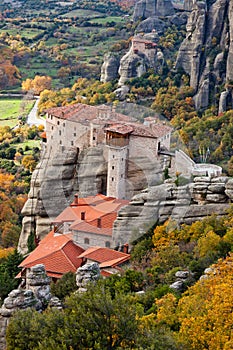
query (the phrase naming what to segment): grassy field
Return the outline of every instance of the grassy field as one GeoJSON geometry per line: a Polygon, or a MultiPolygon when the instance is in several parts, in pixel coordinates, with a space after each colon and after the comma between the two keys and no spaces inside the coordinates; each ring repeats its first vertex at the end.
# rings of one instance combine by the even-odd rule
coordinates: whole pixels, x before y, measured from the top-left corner
{"type": "Polygon", "coordinates": [[[43,33],[45,31],[32,28],[22,28],[24,29],[17,27],[19,26],[13,26],[13,29],[11,24],[11,26],[10,27],[10,25],[5,27],[1,29],[0,30],[0,34],[3,33],[7,33],[10,35],[16,36],[16,35],[20,34],[21,37],[24,37],[29,39],[33,39],[38,35],[43,33]]]}
{"type": "Polygon", "coordinates": [[[0,126],[8,126],[13,127],[17,124],[18,120],[18,117],[26,114],[29,112],[33,105],[33,101],[27,101],[25,105],[24,104],[22,98],[0,98],[0,126]]]}
{"type": "Polygon", "coordinates": [[[90,23],[99,24],[103,24],[104,26],[104,24],[113,22],[117,23],[124,22],[124,19],[121,17],[112,16],[108,16],[106,17],[95,18],[91,20],[90,19],[90,23]]]}
{"type": "Polygon", "coordinates": [[[17,151],[20,147],[21,148],[25,151],[25,148],[26,146],[30,148],[31,149],[25,152],[25,154],[29,154],[32,152],[30,151],[32,148],[36,147],[40,148],[40,144],[41,140],[28,140],[22,143],[12,144],[10,145],[15,148],[17,151]]]}
{"type": "Polygon", "coordinates": [[[95,11],[91,10],[80,9],[76,9],[76,10],[71,11],[61,16],[64,17],[68,18],[75,17],[82,18],[89,17],[96,17],[100,16],[100,12],[95,11]]]}

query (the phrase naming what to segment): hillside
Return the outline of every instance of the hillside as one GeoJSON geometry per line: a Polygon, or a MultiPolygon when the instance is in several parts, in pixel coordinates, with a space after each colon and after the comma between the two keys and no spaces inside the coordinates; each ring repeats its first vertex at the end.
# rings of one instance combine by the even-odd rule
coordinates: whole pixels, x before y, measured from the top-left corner
{"type": "MultiPolygon", "coordinates": [[[[109,2],[107,7],[105,3],[85,2],[80,3],[72,2],[40,1],[36,2],[27,0],[29,1],[17,1],[15,7],[13,2],[3,3],[0,7],[1,18],[0,33],[0,43],[5,46],[9,53],[7,57],[11,57],[17,69],[18,75],[18,79],[34,78],[35,74],[44,75],[49,75],[54,79],[53,84],[54,87],[68,86],[80,76],[89,77],[96,77],[99,73],[103,55],[108,50],[121,40],[126,40],[130,36],[131,24],[124,16],[126,9],[116,2],[109,2]]],[[[2,84],[1,89],[12,87],[20,88],[19,81],[13,80],[2,84]]],[[[4,64],[1,71],[5,71],[4,64]]]]}

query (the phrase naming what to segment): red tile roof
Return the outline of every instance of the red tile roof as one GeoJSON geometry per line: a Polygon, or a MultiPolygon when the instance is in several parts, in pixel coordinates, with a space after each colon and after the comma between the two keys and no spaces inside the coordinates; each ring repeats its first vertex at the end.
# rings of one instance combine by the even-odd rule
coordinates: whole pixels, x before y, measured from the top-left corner
{"type": "Polygon", "coordinates": [[[172,132],[172,128],[165,124],[159,123],[153,123],[151,126],[152,129],[155,134],[159,137],[164,136],[172,132]]]}
{"type": "Polygon", "coordinates": [[[44,264],[46,271],[49,276],[59,275],[61,277],[65,273],[70,271],[75,272],[78,267],[81,266],[82,261],[83,260],[77,257],[84,251],[84,249],[75,244],[72,240],[72,235],[70,234],[58,235],[54,234],[54,231],[51,231],[39,244],[37,248],[28,256],[27,256],[19,266],[25,268],[29,268],[37,264],[44,264]]]}
{"type": "Polygon", "coordinates": [[[130,202],[126,200],[121,200],[111,197],[107,197],[101,194],[84,198],[78,198],[78,205],[74,202],[59,215],[52,223],[57,224],[65,222],[71,222],[70,230],[82,231],[99,234],[108,235],[112,235],[112,228],[115,221],[117,217],[117,213],[122,206],[126,205],[130,202]],[[85,212],[85,219],[81,221],[81,213],[85,212]],[[99,222],[100,224],[101,227],[99,227],[99,222]]]}
{"type": "Polygon", "coordinates": [[[133,128],[133,127],[128,125],[122,124],[114,124],[116,125],[112,125],[104,129],[107,131],[114,132],[124,135],[132,133],[134,129],[133,128]]]}
{"type": "Polygon", "coordinates": [[[108,122],[110,120],[114,120],[114,124],[117,121],[130,121],[135,120],[134,118],[121,114],[111,110],[111,107],[103,105],[101,106],[92,106],[84,104],[78,103],[77,104],[73,104],[65,106],[59,107],[54,107],[47,110],[47,113],[58,118],[70,120],[76,122],[87,123],[93,121],[99,123],[102,118],[108,122]],[[103,113],[108,115],[106,118],[103,118],[103,113]]]}
{"type": "Polygon", "coordinates": [[[143,137],[156,138],[160,137],[167,134],[171,132],[172,128],[168,126],[161,123],[154,123],[149,126],[143,124],[137,123],[128,122],[127,124],[125,123],[118,123],[105,128],[105,131],[113,132],[118,133],[124,135],[129,134],[143,137]]]}
{"type": "Polygon", "coordinates": [[[114,267],[122,264],[130,259],[130,254],[123,253],[109,248],[96,247],[92,247],[83,252],[80,256],[79,254],[79,258],[85,258],[99,263],[101,268],[102,267],[114,267]]]}

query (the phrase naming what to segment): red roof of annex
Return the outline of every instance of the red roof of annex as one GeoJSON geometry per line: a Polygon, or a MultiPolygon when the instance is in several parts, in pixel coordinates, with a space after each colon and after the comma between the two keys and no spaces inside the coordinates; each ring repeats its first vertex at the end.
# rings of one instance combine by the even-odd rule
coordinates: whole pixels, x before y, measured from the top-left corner
{"type": "Polygon", "coordinates": [[[50,232],[39,244],[35,249],[35,250],[28,255],[19,266],[23,268],[29,268],[37,264],[44,264],[47,274],[51,277],[55,277],[62,276],[63,274],[71,271],[74,272],[82,265],[82,259],[78,257],[85,250],[73,242],[72,238],[72,234],[59,235],[55,235],[54,231],[50,231],[50,232]]]}

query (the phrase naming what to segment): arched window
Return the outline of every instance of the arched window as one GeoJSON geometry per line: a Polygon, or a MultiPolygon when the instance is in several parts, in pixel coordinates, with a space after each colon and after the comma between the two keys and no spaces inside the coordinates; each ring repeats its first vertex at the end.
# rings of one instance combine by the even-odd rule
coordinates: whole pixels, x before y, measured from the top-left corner
{"type": "Polygon", "coordinates": [[[110,248],[110,244],[111,245],[109,241],[106,241],[105,243],[105,247],[110,248]]]}
{"type": "Polygon", "coordinates": [[[90,244],[90,242],[89,238],[84,238],[84,244],[90,244]]]}

